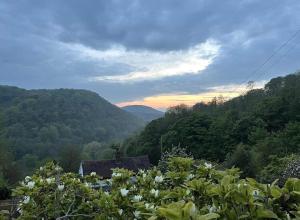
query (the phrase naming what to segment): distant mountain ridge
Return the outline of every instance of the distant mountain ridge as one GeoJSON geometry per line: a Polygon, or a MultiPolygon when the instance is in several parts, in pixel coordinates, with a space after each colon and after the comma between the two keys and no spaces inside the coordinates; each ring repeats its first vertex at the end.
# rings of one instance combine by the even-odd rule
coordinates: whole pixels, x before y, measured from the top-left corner
{"type": "Polygon", "coordinates": [[[158,110],[148,106],[142,105],[128,105],[130,106],[125,106],[121,108],[140,118],[147,122],[149,122],[153,120],[164,116],[164,113],[158,110]]]}

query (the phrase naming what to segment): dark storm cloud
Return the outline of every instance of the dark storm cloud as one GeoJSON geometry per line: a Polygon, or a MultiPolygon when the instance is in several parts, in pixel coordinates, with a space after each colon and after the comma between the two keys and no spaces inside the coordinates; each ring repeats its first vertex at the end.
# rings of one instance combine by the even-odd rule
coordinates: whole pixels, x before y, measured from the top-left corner
{"type": "MultiPolygon", "coordinates": [[[[91,89],[98,92],[105,97],[115,102],[131,100],[162,93],[181,92],[197,93],[203,91],[212,86],[234,83],[239,83],[251,78],[251,72],[265,60],[277,48],[300,28],[300,4],[298,0],[270,0],[266,1],[254,0],[245,0],[241,1],[233,0],[224,1],[214,0],[168,0],[139,1],[135,0],[89,1],[74,0],[66,1],[55,0],[49,1],[34,0],[30,1],[7,1],[0,2],[0,84],[10,84],[30,88],[45,88],[70,87],[91,89]],[[98,75],[116,75],[125,74],[134,69],[130,65],[116,62],[112,64],[94,60],[79,59],[71,52],[64,49],[63,44],[79,44],[93,49],[102,50],[107,49],[114,45],[122,45],[128,50],[143,50],[164,52],[169,51],[184,50],[209,39],[213,39],[219,42],[221,49],[219,54],[211,65],[199,75],[191,75],[175,76],[152,81],[145,81],[127,84],[119,84],[103,82],[89,82],[87,78],[98,75]]],[[[299,45],[300,37],[298,36],[287,46],[292,49],[284,56],[284,50],[271,62],[279,61],[275,66],[265,66],[252,78],[262,80],[280,74],[292,72],[300,68],[297,58],[300,54],[299,45]]]]}
{"type": "Polygon", "coordinates": [[[77,42],[94,47],[103,47],[108,46],[112,43],[116,43],[121,44],[129,48],[142,48],[158,50],[168,50],[181,49],[203,41],[210,37],[218,38],[223,35],[239,29],[248,30],[251,37],[255,37],[264,33],[271,28],[276,28],[280,25],[292,25],[291,21],[295,19],[292,13],[297,12],[295,6],[297,0],[284,2],[279,0],[261,1],[239,1],[231,0],[222,2],[215,0],[208,1],[198,0],[189,1],[176,0],[162,1],[158,0],[150,1],[140,1],[134,0],[126,1],[122,0],[104,1],[83,1],[79,0],[69,1],[61,1],[57,0],[49,1],[36,1],[19,1],[13,5],[12,3],[7,6],[11,15],[15,14],[19,18],[24,19],[33,26],[30,27],[36,32],[43,32],[48,34],[52,31],[57,33],[59,39],[68,42],[77,42]],[[51,25],[56,26],[58,30],[52,30],[51,25]]]}

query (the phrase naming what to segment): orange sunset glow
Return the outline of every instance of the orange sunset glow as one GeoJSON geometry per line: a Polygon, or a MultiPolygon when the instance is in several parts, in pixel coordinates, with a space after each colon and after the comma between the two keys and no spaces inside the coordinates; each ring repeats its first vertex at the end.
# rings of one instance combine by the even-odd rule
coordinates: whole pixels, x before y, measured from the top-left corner
{"type": "MultiPolygon", "coordinates": [[[[207,102],[211,101],[214,97],[218,97],[222,96],[226,100],[239,96],[247,91],[247,87],[246,83],[241,85],[234,85],[214,87],[211,88],[211,91],[207,92],[193,94],[183,93],[159,94],[160,95],[150,96],[146,97],[139,100],[135,100],[131,101],[116,103],[117,106],[121,107],[129,105],[145,105],[150,106],[154,108],[164,110],[171,106],[175,106],[180,104],[184,104],[190,106],[200,102],[207,102]]],[[[264,82],[259,82],[254,88],[260,88],[264,86],[264,82]]]]}

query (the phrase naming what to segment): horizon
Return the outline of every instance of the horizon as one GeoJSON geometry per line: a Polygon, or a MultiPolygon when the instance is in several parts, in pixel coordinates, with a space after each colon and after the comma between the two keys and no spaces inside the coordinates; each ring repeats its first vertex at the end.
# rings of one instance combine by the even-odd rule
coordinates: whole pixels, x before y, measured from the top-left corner
{"type": "Polygon", "coordinates": [[[92,1],[87,4],[80,1],[64,2],[59,1],[43,2],[36,1],[24,2],[1,1],[0,6],[0,29],[1,33],[0,56],[0,84],[15,86],[27,89],[52,89],[63,88],[84,89],[92,91],[119,107],[127,105],[146,105],[162,111],[179,104],[191,106],[199,102],[206,102],[221,95],[227,100],[243,94],[247,89],[248,81],[254,81],[254,88],[261,88],[272,78],[296,72],[300,67],[297,59],[300,54],[300,17],[299,13],[300,3],[296,0],[286,2],[275,0],[264,2],[252,0],[218,2],[205,0],[201,1],[190,0],[185,2],[161,1],[157,2],[123,1],[92,1]]]}
{"type": "MultiPolygon", "coordinates": [[[[147,99],[144,100],[144,102],[134,101],[135,102],[113,103],[111,102],[100,94],[95,91],[87,89],[77,88],[60,87],[56,88],[24,88],[14,85],[0,85],[1,86],[16,87],[20,89],[31,90],[54,90],[65,89],[84,90],[97,93],[100,97],[105,99],[105,100],[118,107],[121,108],[129,106],[144,106],[152,108],[159,111],[165,112],[169,108],[183,104],[189,107],[191,107],[195,104],[202,102],[203,103],[208,103],[214,98],[222,97],[224,101],[228,101],[233,98],[237,97],[250,90],[248,88],[247,90],[247,85],[239,86],[240,91],[233,90],[233,91],[230,90],[226,92],[220,92],[220,91],[209,93],[208,92],[209,96],[205,95],[206,94],[202,95],[201,96],[199,100],[201,101],[193,100],[192,99],[189,103],[185,103],[188,99],[184,102],[181,102],[181,100],[177,100],[175,99],[179,96],[173,96],[169,94],[165,96],[167,96],[171,97],[174,99],[175,103],[165,102],[164,105],[166,107],[160,107],[158,104],[157,107],[155,101],[151,104],[153,105],[147,104],[147,99]],[[229,95],[224,97],[224,93],[229,95]]],[[[255,85],[250,89],[260,89],[264,87],[265,83],[266,82],[263,82],[259,85],[255,85]]],[[[188,97],[190,95],[181,94],[188,97]]],[[[164,97],[164,96],[163,94],[162,97],[164,97]]]]}

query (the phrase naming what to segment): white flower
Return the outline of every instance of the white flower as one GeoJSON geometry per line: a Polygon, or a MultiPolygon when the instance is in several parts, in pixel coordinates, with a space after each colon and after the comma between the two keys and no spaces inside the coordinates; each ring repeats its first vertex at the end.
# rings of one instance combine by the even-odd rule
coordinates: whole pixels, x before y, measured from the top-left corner
{"type": "Polygon", "coordinates": [[[190,180],[194,178],[194,175],[193,174],[189,174],[187,177],[187,180],[190,180]]]}
{"type": "Polygon", "coordinates": [[[54,182],[55,180],[55,178],[47,178],[46,181],[49,185],[50,184],[54,182]]]}
{"type": "Polygon", "coordinates": [[[159,194],[159,190],[151,189],[150,193],[154,195],[155,198],[157,198],[159,194]]]}
{"type": "Polygon", "coordinates": [[[119,209],[118,212],[119,215],[121,216],[123,212],[123,209],[119,209]]]}
{"type": "Polygon", "coordinates": [[[33,181],[31,181],[27,183],[27,187],[30,189],[34,188],[35,184],[35,182],[33,181]]]}
{"type": "Polygon", "coordinates": [[[55,169],[55,171],[60,171],[62,169],[58,166],[56,166],[55,169]]]}
{"type": "Polygon", "coordinates": [[[59,192],[60,191],[64,190],[64,185],[63,184],[59,184],[58,187],[59,192]]]}
{"type": "Polygon", "coordinates": [[[128,190],[124,188],[120,189],[120,192],[123,197],[127,196],[127,195],[129,191],[130,190],[128,190]]]}
{"type": "Polygon", "coordinates": [[[140,217],[140,213],[142,212],[139,211],[134,211],[133,213],[135,217],[135,218],[139,218],[140,217]]]}
{"type": "Polygon", "coordinates": [[[212,164],[205,162],[204,164],[205,168],[210,169],[212,168],[212,164]]]}
{"type": "Polygon", "coordinates": [[[217,211],[217,209],[214,205],[210,207],[209,208],[209,213],[212,213],[217,211]]]}
{"type": "Polygon", "coordinates": [[[25,196],[23,202],[25,204],[29,203],[30,199],[30,196],[25,196]]]}
{"type": "Polygon", "coordinates": [[[144,174],[145,171],[143,169],[139,169],[139,173],[144,174]]]}
{"type": "Polygon", "coordinates": [[[90,176],[96,176],[96,172],[92,172],[91,171],[90,176]]]}
{"type": "Polygon", "coordinates": [[[44,168],[42,167],[38,168],[41,170],[39,171],[43,171],[44,168]]]}
{"type": "Polygon", "coordinates": [[[133,186],[129,188],[129,190],[134,191],[136,191],[136,187],[134,186],[133,186]]]}
{"type": "Polygon", "coordinates": [[[31,177],[30,176],[26,176],[25,179],[26,183],[27,182],[31,180],[31,177]]]}
{"type": "Polygon", "coordinates": [[[121,177],[123,175],[120,173],[112,173],[112,177],[121,177]]]}
{"type": "Polygon", "coordinates": [[[159,183],[163,182],[163,178],[164,180],[163,176],[156,176],[154,180],[155,182],[159,183]]]}
{"type": "Polygon", "coordinates": [[[140,199],[144,198],[140,195],[135,195],[133,198],[134,203],[135,202],[138,202],[142,200],[140,199]]]}
{"type": "Polygon", "coordinates": [[[145,203],[145,208],[148,209],[149,209],[150,205],[149,203],[145,203]]]}
{"type": "Polygon", "coordinates": [[[252,194],[254,197],[259,195],[259,191],[257,190],[253,190],[252,194]]]}
{"type": "Polygon", "coordinates": [[[90,188],[91,187],[91,183],[85,182],[85,186],[90,188]]]}
{"type": "Polygon", "coordinates": [[[142,175],[143,179],[145,179],[147,175],[145,173],[142,175]]]}
{"type": "Polygon", "coordinates": [[[150,205],[149,203],[145,203],[145,207],[147,210],[154,209],[154,205],[150,205]]]}

